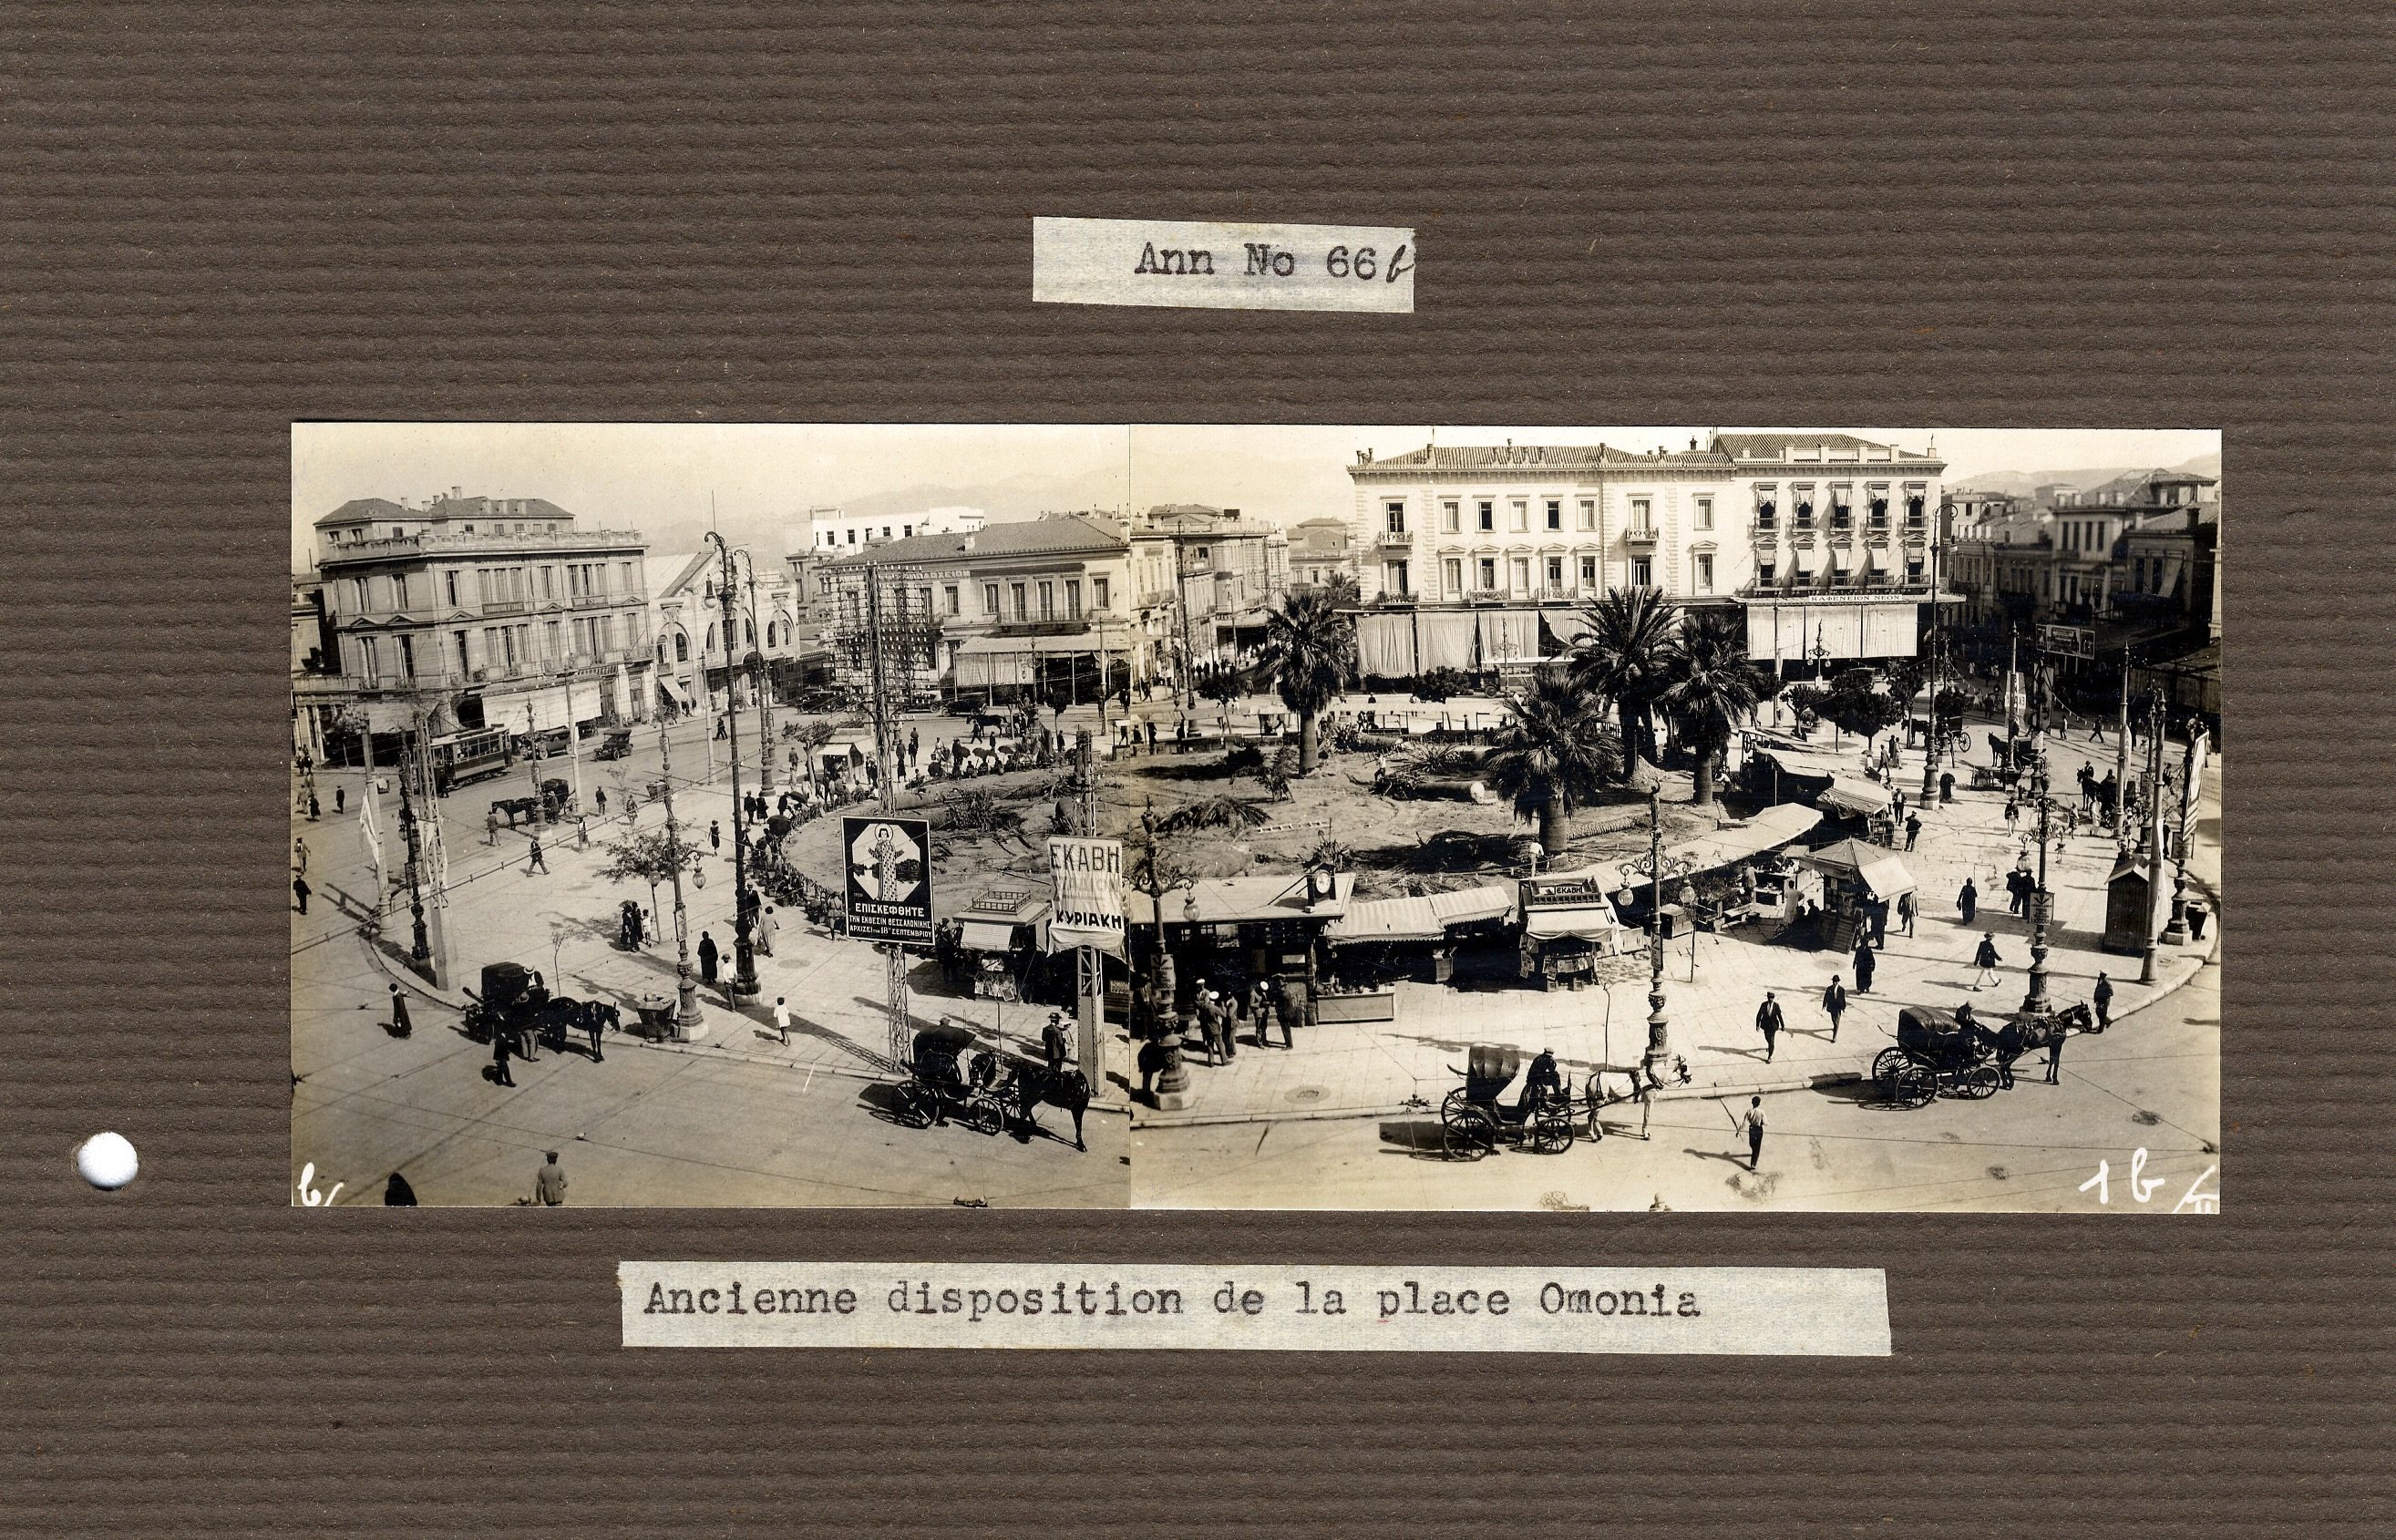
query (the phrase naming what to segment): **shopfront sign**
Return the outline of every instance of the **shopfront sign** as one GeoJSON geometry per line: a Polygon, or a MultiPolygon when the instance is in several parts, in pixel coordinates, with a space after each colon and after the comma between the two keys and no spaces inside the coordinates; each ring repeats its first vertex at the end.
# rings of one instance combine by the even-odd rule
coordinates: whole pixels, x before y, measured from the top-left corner
{"type": "Polygon", "coordinates": [[[1125,945],[1124,849],[1118,840],[1059,836],[1048,839],[1052,909],[1048,934],[1051,951],[1087,946],[1122,956],[1125,945]]]}

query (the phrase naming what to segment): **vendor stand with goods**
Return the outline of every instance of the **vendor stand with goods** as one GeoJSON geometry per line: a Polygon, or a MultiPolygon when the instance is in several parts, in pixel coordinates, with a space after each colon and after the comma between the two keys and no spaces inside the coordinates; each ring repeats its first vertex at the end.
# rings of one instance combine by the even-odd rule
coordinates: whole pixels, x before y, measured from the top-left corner
{"type": "Polygon", "coordinates": [[[1537,979],[1544,989],[1561,982],[1574,989],[1594,981],[1599,955],[1621,956],[1624,923],[1614,901],[1605,893],[1602,880],[1593,875],[1524,877],[1518,885],[1522,920],[1519,973],[1524,979],[1537,979]]]}
{"type": "Polygon", "coordinates": [[[984,890],[956,918],[955,947],[961,972],[975,997],[1007,1002],[1040,998],[1039,974],[1046,953],[1044,931],[1051,907],[1045,894],[1028,887],[1001,887],[984,890]]]}

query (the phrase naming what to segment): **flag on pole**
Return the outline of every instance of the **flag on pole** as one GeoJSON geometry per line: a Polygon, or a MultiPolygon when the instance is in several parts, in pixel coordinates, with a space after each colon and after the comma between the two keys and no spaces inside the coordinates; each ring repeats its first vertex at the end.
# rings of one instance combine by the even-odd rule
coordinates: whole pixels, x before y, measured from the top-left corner
{"type": "Polygon", "coordinates": [[[2182,804],[2181,835],[2183,841],[2192,841],[2199,819],[2199,807],[2208,754],[2209,741],[2205,729],[2195,728],[2191,742],[2182,804]]]}

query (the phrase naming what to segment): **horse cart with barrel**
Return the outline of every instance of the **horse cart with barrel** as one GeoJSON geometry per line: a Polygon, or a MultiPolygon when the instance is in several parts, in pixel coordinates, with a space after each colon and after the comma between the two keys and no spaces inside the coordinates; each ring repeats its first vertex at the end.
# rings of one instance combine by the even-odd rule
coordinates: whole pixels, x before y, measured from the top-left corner
{"type": "Polygon", "coordinates": [[[1566,1082],[1552,1077],[1552,1060],[1548,1061],[1546,1071],[1526,1076],[1522,1090],[1510,1106],[1503,1095],[1522,1068],[1522,1052],[1510,1044],[1471,1044],[1461,1085],[1451,1090],[1441,1103],[1444,1148],[1450,1158],[1477,1162],[1506,1143],[1540,1154],[1558,1154],[1570,1148],[1576,1138],[1576,1117],[1566,1082]]]}

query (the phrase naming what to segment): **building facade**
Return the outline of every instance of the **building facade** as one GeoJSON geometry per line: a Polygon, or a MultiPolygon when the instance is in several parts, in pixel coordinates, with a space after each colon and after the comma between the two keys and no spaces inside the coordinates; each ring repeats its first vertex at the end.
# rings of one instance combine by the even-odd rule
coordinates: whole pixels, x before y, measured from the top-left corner
{"type": "Polygon", "coordinates": [[[983,527],[988,518],[981,509],[959,506],[945,506],[911,513],[872,515],[850,514],[836,507],[813,507],[806,511],[803,539],[792,543],[792,549],[841,554],[852,553],[865,546],[936,534],[970,534],[983,527]]]}
{"type": "Polygon", "coordinates": [[[1287,527],[1285,533],[1287,541],[1288,586],[1294,591],[1319,590],[1343,576],[1352,583],[1356,577],[1350,520],[1337,516],[1304,521],[1287,527]]]}
{"type": "Polygon", "coordinates": [[[1071,698],[1092,699],[1108,667],[1138,674],[1148,663],[1142,635],[1133,620],[1130,551],[1121,524],[1096,514],[1053,514],[1035,520],[985,524],[974,531],[904,538],[831,564],[825,575],[835,598],[850,609],[876,570],[903,572],[910,592],[907,613],[931,617],[916,668],[944,694],[1005,698],[1061,693],[1071,698]]]}
{"type": "Polygon", "coordinates": [[[377,733],[406,731],[421,722],[437,733],[490,726],[536,735],[645,715],[651,685],[643,539],[636,532],[584,528],[573,513],[542,498],[470,498],[456,488],[419,506],[377,498],[353,499],[315,522],[315,565],[326,630],[334,641],[333,667],[294,683],[304,706],[347,716],[377,733]]]}
{"type": "Polygon", "coordinates": [[[1643,452],[1605,445],[1435,445],[1382,459],[1364,452],[1348,469],[1355,494],[1349,529],[1361,596],[1369,612],[1359,631],[1368,672],[1400,678],[1437,667],[1484,667],[1551,656],[1579,632],[1574,608],[1611,589],[1655,588],[1685,604],[1736,605],[1745,613],[1751,656],[1786,662],[1904,656],[1914,652],[1922,606],[1929,602],[1943,464],[1936,456],[1840,434],[1716,433],[1709,443],[1643,452]]]}
{"type": "Polygon", "coordinates": [[[1139,677],[1150,682],[1173,683],[1184,678],[1188,668],[1230,660],[1262,638],[1265,612],[1288,589],[1291,562],[1289,537],[1276,527],[1243,517],[1239,509],[1180,504],[1155,506],[1134,520],[1127,534],[1136,588],[1135,613],[1152,666],[1139,677]]]}
{"type": "Polygon", "coordinates": [[[745,565],[733,590],[733,635],[726,639],[722,597],[722,560],[712,549],[690,554],[650,557],[647,568],[656,689],[679,710],[710,712],[723,709],[727,691],[734,707],[752,704],[751,657],[754,654],[779,686],[787,690],[806,659],[823,653],[820,641],[801,624],[805,610],[799,580],[788,564],[757,564],[752,584],[745,565]]]}

